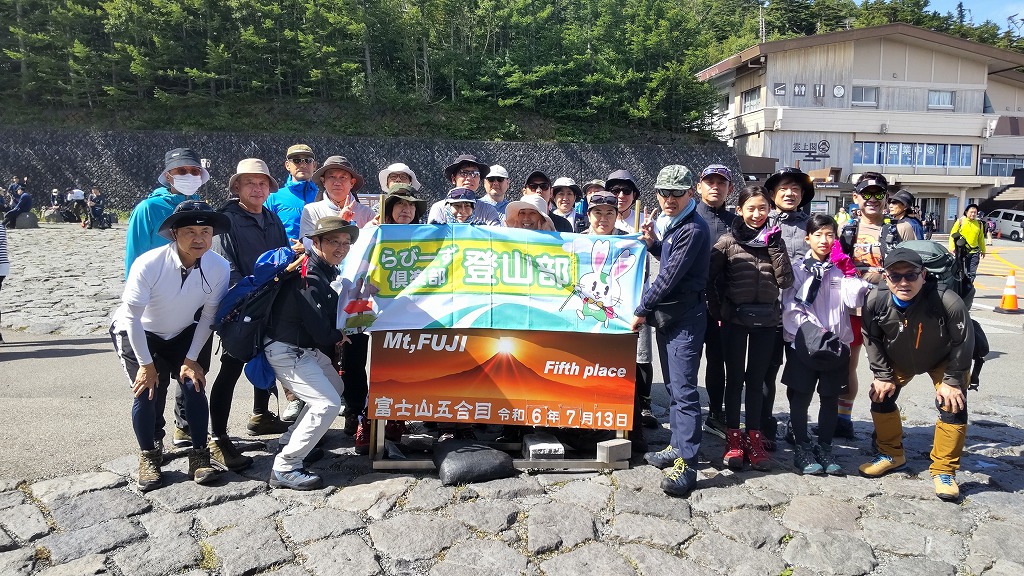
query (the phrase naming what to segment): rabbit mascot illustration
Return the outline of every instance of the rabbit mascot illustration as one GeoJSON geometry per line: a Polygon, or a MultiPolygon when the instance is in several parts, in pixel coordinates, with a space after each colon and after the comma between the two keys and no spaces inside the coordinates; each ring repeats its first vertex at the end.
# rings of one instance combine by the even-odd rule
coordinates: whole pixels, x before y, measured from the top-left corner
{"type": "Polygon", "coordinates": [[[613,307],[621,302],[621,286],[618,280],[636,263],[636,257],[627,250],[621,251],[612,264],[610,273],[604,272],[605,264],[608,259],[610,250],[610,242],[606,240],[594,242],[591,263],[593,270],[581,276],[577,284],[577,292],[581,298],[580,308],[576,312],[581,321],[589,316],[607,328],[611,319],[616,317],[613,307]]]}

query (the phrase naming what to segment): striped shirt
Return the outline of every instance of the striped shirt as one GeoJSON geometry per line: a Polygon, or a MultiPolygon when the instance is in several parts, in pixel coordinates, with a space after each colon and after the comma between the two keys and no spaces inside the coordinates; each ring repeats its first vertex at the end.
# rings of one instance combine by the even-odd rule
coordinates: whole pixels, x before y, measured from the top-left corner
{"type": "Polygon", "coordinates": [[[0,222],[0,277],[6,277],[9,273],[9,262],[7,244],[7,232],[5,227],[0,222]]]}

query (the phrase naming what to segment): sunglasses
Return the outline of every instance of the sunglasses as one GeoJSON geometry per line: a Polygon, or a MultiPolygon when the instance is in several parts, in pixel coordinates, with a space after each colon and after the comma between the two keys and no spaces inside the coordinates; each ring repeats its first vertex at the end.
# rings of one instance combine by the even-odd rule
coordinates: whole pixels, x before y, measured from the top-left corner
{"type": "Polygon", "coordinates": [[[609,189],[608,192],[617,195],[621,194],[625,194],[632,195],[634,191],[630,188],[626,187],[614,187],[616,188],[609,189]]]}
{"type": "Polygon", "coordinates": [[[188,174],[194,176],[201,176],[203,170],[199,167],[189,166],[183,166],[172,169],[168,171],[170,175],[176,176],[180,176],[188,174]]]}
{"type": "Polygon", "coordinates": [[[314,163],[315,159],[311,157],[301,157],[297,158],[292,158],[288,160],[294,164],[299,165],[305,164],[310,165],[314,163]]]}
{"type": "Polygon", "coordinates": [[[885,200],[887,194],[883,192],[877,193],[862,193],[861,196],[866,200],[876,200],[880,201],[885,200]]]}
{"type": "Polygon", "coordinates": [[[468,201],[471,200],[475,201],[476,197],[474,193],[467,191],[462,192],[457,192],[452,194],[447,198],[450,202],[458,200],[464,200],[468,201]]]}
{"type": "Polygon", "coordinates": [[[503,182],[507,179],[504,177],[487,177],[486,180],[493,183],[494,182],[503,182]]]}
{"type": "Polygon", "coordinates": [[[917,271],[904,273],[903,274],[887,271],[885,274],[888,279],[894,284],[898,284],[904,280],[904,279],[911,283],[916,282],[921,275],[921,271],[917,271]]]}
{"type": "Polygon", "coordinates": [[[545,191],[550,188],[550,184],[545,182],[538,183],[529,183],[525,186],[531,190],[540,190],[545,191]]]}
{"type": "Polygon", "coordinates": [[[617,207],[618,202],[616,198],[602,195],[593,197],[589,200],[589,204],[592,206],[606,205],[610,206],[617,207]]]}
{"type": "Polygon", "coordinates": [[[458,177],[467,178],[479,177],[481,173],[479,170],[461,170],[457,172],[458,177]]]}
{"type": "Polygon", "coordinates": [[[692,189],[685,189],[681,190],[675,189],[656,189],[657,194],[662,197],[682,197],[689,193],[692,189]]]}

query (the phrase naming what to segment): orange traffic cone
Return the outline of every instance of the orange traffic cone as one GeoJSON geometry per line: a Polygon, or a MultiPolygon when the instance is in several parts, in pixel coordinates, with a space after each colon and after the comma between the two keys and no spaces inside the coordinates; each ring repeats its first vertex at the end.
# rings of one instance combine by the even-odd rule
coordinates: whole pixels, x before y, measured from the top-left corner
{"type": "Polygon", "coordinates": [[[1022,311],[1018,308],[1018,304],[1016,292],[1015,271],[1011,269],[1009,275],[1007,276],[1006,283],[1002,297],[1000,306],[993,309],[996,313],[1014,314],[1018,314],[1022,311]]]}

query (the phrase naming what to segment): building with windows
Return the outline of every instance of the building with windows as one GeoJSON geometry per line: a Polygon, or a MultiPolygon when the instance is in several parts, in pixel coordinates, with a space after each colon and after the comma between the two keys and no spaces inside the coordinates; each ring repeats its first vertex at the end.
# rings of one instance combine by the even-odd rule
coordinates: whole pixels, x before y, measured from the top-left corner
{"type": "Polygon", "coordinates": [[[1013,182],[1011,170],[1024,166],[1024,74],[1013,70],[1024,65],[1024,55],[900,23],[758,44],[698,73],[698,78],[715,84],[722,93],[723,134],[731,141],[742,164],[744,157],[777,157],[779,166],[797,166],[809,173],[839,175],[816,192],[816,200],[828,200],[817,208],[833,213],[851,200],[849,182],[864,171],[882,172],[894,188],[906,188],[916,195],[921,213],[934,212],[946,230],[968,202],[981,202],[1013,182]]]}

